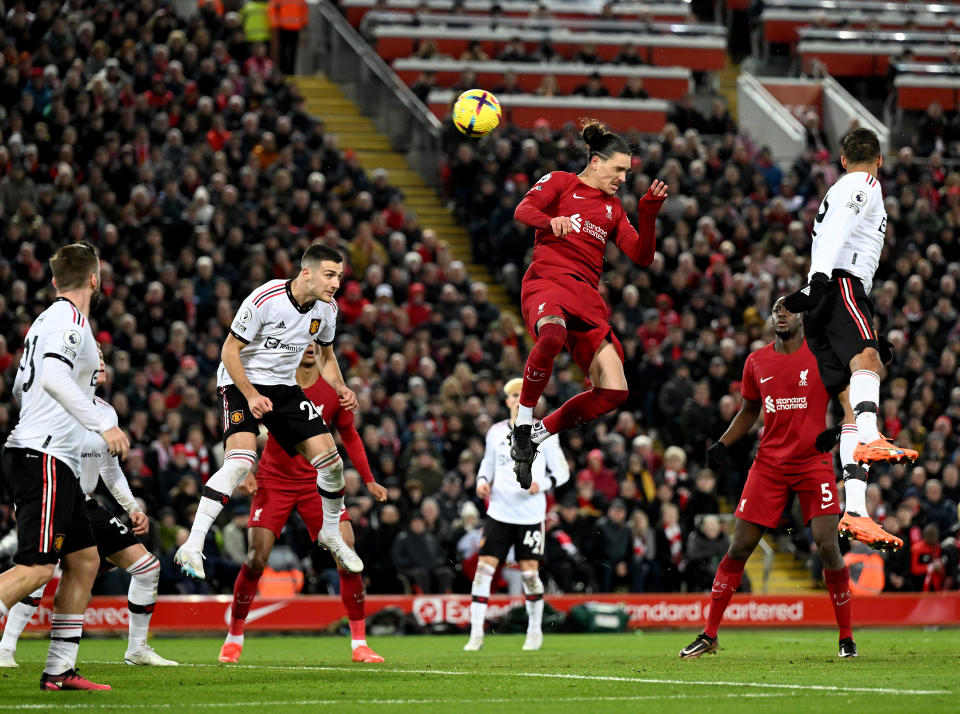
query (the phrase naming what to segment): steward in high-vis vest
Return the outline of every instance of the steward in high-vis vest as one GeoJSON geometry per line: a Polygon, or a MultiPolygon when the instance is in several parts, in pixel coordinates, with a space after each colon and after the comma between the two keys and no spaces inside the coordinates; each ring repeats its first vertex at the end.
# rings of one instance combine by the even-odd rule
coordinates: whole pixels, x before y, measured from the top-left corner
{"type": "Polygon", "coordinates": [[[275,30],[278,63],[282,72],[289,75],[295,73],[297,47],[299,40],[299,33],[309,23],[309,10],[306,0],[269,0],[269,19],[271,28],[275,30]]]}

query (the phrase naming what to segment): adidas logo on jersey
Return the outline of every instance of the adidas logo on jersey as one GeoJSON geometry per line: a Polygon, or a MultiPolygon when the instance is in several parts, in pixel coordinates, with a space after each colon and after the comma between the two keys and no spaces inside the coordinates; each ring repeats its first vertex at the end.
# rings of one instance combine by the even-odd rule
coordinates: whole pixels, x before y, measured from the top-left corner
{"type": "Polygon", "coordinates": [[[280,329],[286,329],[286,327],[284,321],[281,320],[281,321],[277,323],[277,328],[280,329]]]}

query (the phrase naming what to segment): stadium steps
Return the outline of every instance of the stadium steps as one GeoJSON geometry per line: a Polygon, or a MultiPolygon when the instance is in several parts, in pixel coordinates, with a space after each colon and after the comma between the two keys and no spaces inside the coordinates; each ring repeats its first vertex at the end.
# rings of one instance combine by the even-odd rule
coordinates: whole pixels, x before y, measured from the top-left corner
{"type": "Polygon", "coordinates": [[[337,148],[354,150],[360,164],[368,172],[381,167],[388,171],[390,184],[403,191],[405,207],[416,215],[421,226],[436,230],[440,238],[449,244],[454,258],[464,262],[470,279],[487,283],[489,300],[501,310],[515,311],[504,287],[500,285],[485,267],[473,262],[468,235],[433,189],[425,183],[420,175],[410,168],[404,156],[393,151],[388,139],[378,132],[373,122],[361,114],[355,103],[344,95],[340,88],[324,75],[294,76],[292,80],[306,100],[307,111],[324,122],[325,129],[336,137],[337,148]]]}
{"type": "MultiPolygon", "coordinates": [[[[765,537],[766,542],[772,546],[775,552],[773,565],[767,585],[767,594],[796,594],[802,592],[808,592],[814,589],[809,571],[792,553],[779,549],[776,543],[765,537]]],[[[762,593],[763,573],[763,552],[758,548],[747,561],[745,571],[748,575],[755,593],[762,593]]]]}

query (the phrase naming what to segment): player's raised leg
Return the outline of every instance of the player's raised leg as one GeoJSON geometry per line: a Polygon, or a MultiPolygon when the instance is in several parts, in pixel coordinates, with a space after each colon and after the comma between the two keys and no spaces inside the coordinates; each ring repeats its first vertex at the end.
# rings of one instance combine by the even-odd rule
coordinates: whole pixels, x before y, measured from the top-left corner
{"type": "Polygon", "coordinates": [[[519,563],[525,597],[525,605],[528,617],[528,626],[523,650],[541,650],[543,640],[542,623],[544,604],[543,597],[544,589],[543,584],[539,576],[539,562],[535,560],[524,560],[519,563]]]}
{"type": "MultiPolygon", "coordinates": [[[[511,456],[515,462],[515,472],[522,488],[528,489],[532,481],[531,466],[536,450],[536,445],[531,438],[531,430],[533,426],[533,412],[552,374],[553,362],[563,348],[567,338],[566,323],[560,315],[548,314],[536,319],[536,342],[528,356],[525,368],[517,418],[512,434],[511,449],[511,456]]],[[[539,304],[539,310],[545,309],[543,304],[539,304]]]]}
{"type": "MultiPolygon", "coordinates": [[[[98,572],[100,561],[96,547],[91,545],[66,554],[61,559],[63,575],[54,598],[54,611],[51,622],[50,646],[40,684],[42,691],[73,690],[110,690],[110,686],[91,682],[78,674],[76,670],[76,661],[83,628],[85,610],[90,598],[93,584],[98,572]]],[[[89,540],[93,541],[92,531],[89,540]]]]}
{"type": "Polygon", "coordinates": [[[129,623],[128,628],[128,643],[123,662],[129,665],[176,666],[177,662],[163,658],[147,644],[147,639],[150,621],[157,601],[157,593],[160,571],[160,562],[155,556],[148,552],[142,543],[128,547],[108,557],[110,562],[128,572],[131,576],[128,594],[129,623]]]}
{"type": "MultiPolygon", "coordinates": [[[[256,596],[259,580],[267,564],[269,556],[277,537],[271,528],[253,526],[248,528],[248,553],[235,582],[228,633],[218,658],[220,662],[237,662],[241,655],[244,643],[244,629],[249,611],[256,596]]],[[[259,491],[251,508],[252,512],[265,507],[262,497],[263,491],[259,491]]],[[[287,507],[278,528],[282,528],[291,511],[287,507]]]]}
{"type": "Polygon", "coordinates": [[[7,614],[2,639],[0,639],[0,668],[11,668],[20,666],[15,662],[15,655],[18,641],[27,624],[39,607],[45,586],[41,586],[35,590],[11,608],[7,614]]]}
{"type": "Polygon", "coordinates": [[[878,350],[872,347],[867,347],[850,361],[851,376],[849,390],[849,400],[852,406],[858,432],[858,443],[855,447],[853,457],[857,464],[867,464],[880,461],[904,462],[909,463],[917,460],[918,454],[915,450],[897,446],[881,435],[878,429],[878,420],[880,393],[880,377],[882,366],[878,350]]]}
{"type": "Polygon", "coordinates": [[[880,550],[890,549],[897,550],[904,546],[901,539],[888,533],[879,525],[870,518],[865,502],[869,464],[858,464],[854,455],[856,450],[860,445],[859,430],[849,396],[850,390],[846,390],[839,395],[839,400],[844,411],[844,421],[840,435],[840,454],[845,495],[845,511],[838,525],[839,531],[848,537],[860,541],[873,548],[880,550]]]}
{"type": "Polygon", "coordinates": [[[849,572],[842,558],[837,537],[837,517],[834,515],[816,516],[810,520],[811,532],[824,569],[824,579],[834,610],[839,632],[839,657],[857,657],[857,650],[852,636],[851,621],[851,601],[852,597],[850,589],[849,572]]]}
{"type": "Polygon", "coordinates": [[[725,611],[734,593],[741,582],[746,561],[758,545],[763,533],[763,527],[737,517],[734,536],[728,551],[720,563],[711,590],[711,601],[704,631],[698,635],[692,643],[681,650],[679,654],[680,658],[691,659],[699,658],[704,654],[717,652],[718,646],[718,630],[725,611]]]}
{"type": "MultiPolygon", "coordinates": [[[[208,531],[230,498],[234,491],[249,473],[256,460],[256,435],[248,431],[238,431],[227,436],[225,440],[225,455],[223,465],[206,483],[188,539],[178,550],[174,560],[186,575],[201,580],[205,578],[202,551],[208,531]]],[[[250,428],[255,428],[257,424],[252,424],[250,428]]]]}
{"type": "Polygon", "coordinates": [[[498,559],[491,556],[480,555],[472,584],[471,593],[472,599],[470,609],[471,631],[469,640],[464,647],[464,651],[478,651],[483,647],[485,619],[492,581],[498,565],[498,559]]]}
{"type": "Polygon", "coordinates": [[[552,435],[591,421],[618,408],[629,396],[627,383],[619,350],[609,339],[604,339],[596,351],[589,367],[589,375],[593,388],[574,396],[534,426],[531,438],[534,444],[540,444],[552,435]]]}
{"type": "Polygon", "coordinates": [[[317,489],[323,501],[323,523],[317,540],[318,544],[328,550],[342,569],[349,572],[360,573],[363,569],[362,561],[352,548],[345,543],[339,529],[340,516],[343,506],[345,483],[343,472],[343,462],[337,450],[331,434],[327,432],[310,438],[298,445],[297,449],[311,464],[317,470],[317,489]]]}

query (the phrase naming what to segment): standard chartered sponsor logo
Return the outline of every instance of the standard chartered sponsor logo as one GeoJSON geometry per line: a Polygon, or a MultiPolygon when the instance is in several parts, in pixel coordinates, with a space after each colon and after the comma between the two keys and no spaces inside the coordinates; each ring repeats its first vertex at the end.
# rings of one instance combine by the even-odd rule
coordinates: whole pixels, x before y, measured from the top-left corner
{"type": "Polygon", "coordinates": [[[807,408],[807,399],[805,396],[799,397],[774,398],[771,396],[767,396],[764,401],[765,409],[766,413],[773,413],[779,411],[799,410],[807,408]]]}

